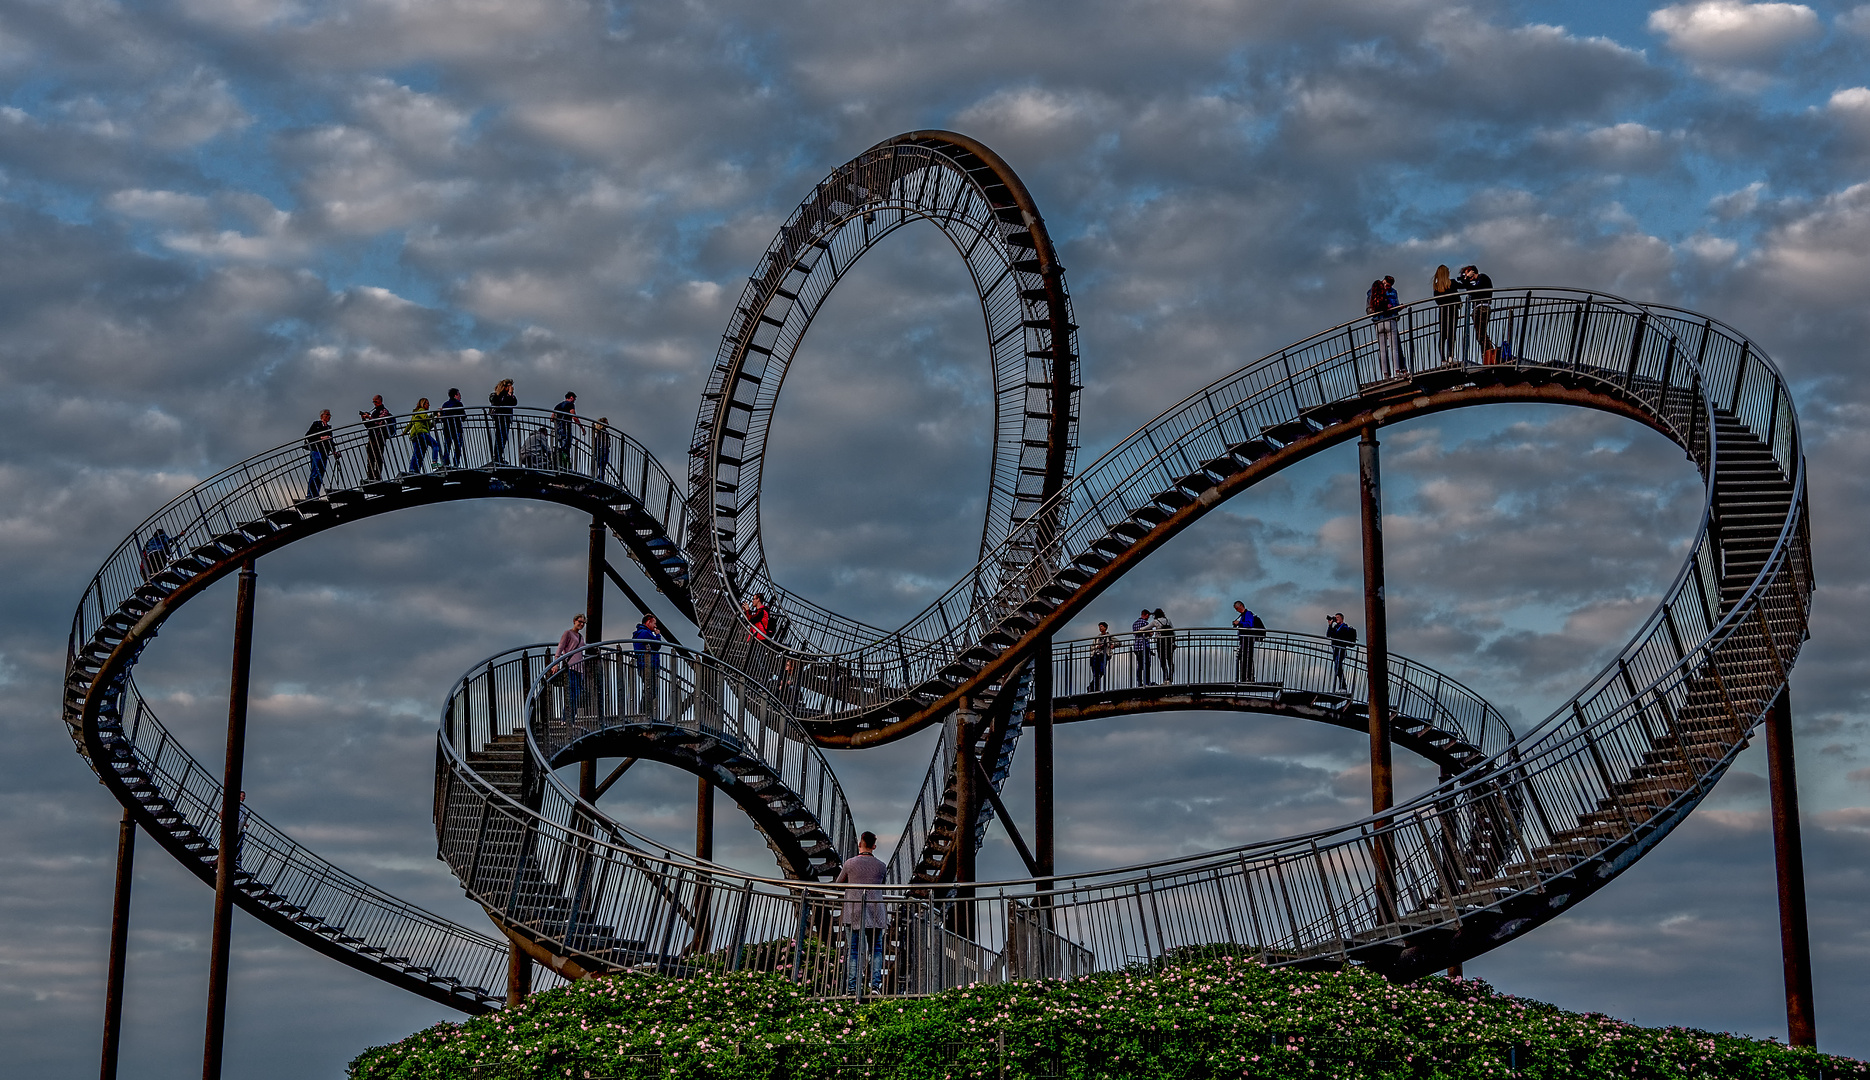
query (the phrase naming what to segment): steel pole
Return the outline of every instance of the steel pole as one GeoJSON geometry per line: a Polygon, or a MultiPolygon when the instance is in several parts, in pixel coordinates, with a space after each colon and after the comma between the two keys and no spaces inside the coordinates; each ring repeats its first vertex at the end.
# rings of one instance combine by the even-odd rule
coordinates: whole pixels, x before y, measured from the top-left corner
{"type": "Polygon", "coordinates": [[[216,870],[216,881],[203,1071],[203,1080],[219,1080],[222,1072],[232,913],[232,897],[242,835],[241,802],[252,648],[256,575],[254,560],[247,559],[239,572],[234,644],[216,870]]]}
{"type": "Polygon", "coordinates": [[[707,778],[699,778],[698,783],[696,817],[696,840],[695,853],[698,858],[713,861],[715,811],[714,786],[707,778]]]}
{"type": "MultiPolygon", "coordinates": [[[[1034,782],[1034,859],[1039,877],[1048,877],[1055,873],[1054,742],[1054,661],[1051,637],[1046,637],[1035,652],[1033,736],[1034,782]]],[[[1039,890],[1050,891],[1052,882],[1041,882],[1039,890]]]]}
{"type": "MultiPolygon", "coordinates": [[[[1364,426],[1359,446],[1360,488],[1365,604],[1368,720],[1370,741],[1372,812],[1380,815],[1393,807],[1394,795],[1391,745],[1387,625],[1381,509],[1380,459],[1375,424],[1364,426]]],[[[1384,819],[1377,822],[1372,854],[1377,876],[1378,896],[1389,918],[1395,913],[1392,861],[1384,819]]]]}
{"type": "MultiPolygon", "coordinates": [[[[585,609],[587,642],[603,641],[604,586],[606,565],[606,528],[601,518],[594,514],[590,522],[587,573],[587,595],[585,609]]],[[[590,759],[579,763],[579,797],[586,802],[596,802],[598,760],[590,759]]],[[[605,700],[604,689],[600,683],[605,673],[603,665],[599,663],[592,666],[585,689],[588,700],[600,702],[605,700]]]]}
{"type": "Polygon", "coordinates": [[[507,975],[507,986],[506,1005],[510,1008],[523,1004],[529,995],[532,981],[533,960],[516,943],[509,941],[509,961],[507,975]]]}
{"type": "Polygon", "coordinates": [[[1370,736],[1372,803],[1374,813],[1382,813],[1393,806],[1393,777],[1391,751],[1387,625],[1381,509],[1379,448],[1374,425],[1365,426],[1359,446],[1360,482],[1364,576],[1369,732],[1370,736]]]}
{"type": "Polygon", "coordinates": [[[1812,1047],[1816,1044],[1813,992],[1799,812],[1789,696],[1789,688],[1782,688],[1767,717],[1769,784],[1777,877],[1789,1045],[1812,1047]]]}
{"type": "Polygon", "coordinates": [[[114,896],[100,1078],[104,1080],[113,1080],[117,1077],[132,882],[136,831],[136,822],[127,807],[121,819],[114,896]]]}

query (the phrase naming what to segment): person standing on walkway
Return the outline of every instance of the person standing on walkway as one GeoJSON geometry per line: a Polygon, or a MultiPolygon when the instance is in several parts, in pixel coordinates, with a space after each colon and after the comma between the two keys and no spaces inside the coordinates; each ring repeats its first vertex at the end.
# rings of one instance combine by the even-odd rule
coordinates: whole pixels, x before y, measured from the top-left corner
{"type": "Polygon", "coordinates": [[[1461,297],[1461,288],[1452,277],[1446,264],[1441,264],[1436,268],[1432,285],[1432,292],[1437,305],[1439,320],[1439,343],[1443,364],[1454,364],[1454,349],[1461,297]]]}
{"type": "Polygon", "coordinates": [[[1336,613],[1328,617],[1326,635],[1332,641],[1332,660],[1337,689],[1348,694],[1349,688],[1344,671],[1344,664],[1349,647],[1357,643],[1357,631],[1345,622],[1343,613],[1336,613]]]}
{"type": "Polygon", "coordinates": [[[448,398],[439,409],[439,421],[442,443],[442,462],[452,468],[460,468],[465,460],[464,433],[465,406],[459,388],[449,388],[448,398]]]}
{"type": "Polygon", "coordinates": [[[1461,270],[1461,281],[1471,305],[1470,313],[1476,345],[1482,353],[1482,363],[1494,362],[1486,357],[1495,348],[1488,330],[1493,284],[1490,276],[1479,271],[1476,265],[1470,264],[1461,270]]]}
{"type": "Polygon", "coordinates": [[[309,455],[309,478],[306,499],[319,498],[328,463],[336,454],[330,421],[332,412],[326,408],[307,430],[304,443],[309,455]]]}
{"type": "Polygon", "coordinates": [[[424,449],[429,450],[434,464],[441,464],[441,448],[433,433],[436,418],[429,410],[429,399],[424,397],[419,399],[406,424],[402,433],[410,438],[412,447],[412,456],[405,475],[417,475],[423,472],[424,449]]]}
{"type": "Polygon", "coordinates": [[[1236,600],[1233,605],[1236,614],[1231,623],[1237,630],[1237,651],[1236,682],[1251,683],[1256,681],[1255,660],[1255,649],[1257,642],[1265,637],[1266,632],[1263,622],[1248,609],[1243,601],[1236,600]]]}
{"type": "MultiPolygon", "coordinates": [[[[857,996],[864,987],[872,994],[882,990],[884,951],[883,931],[890,921],[879,889],[866,888],[845,890],[840,916],[847,939],[847,992],[857,996]]],[[[834,883],[874,886],[884,884],[888,866],[874,856],[877,840],[874,833],[865,830],[858,838],[858,854],[844,861],[834,883]]]]}
{"type": "Polygon", "coordinates": [[[489,403],[492,416],[492,463],[506,464],[505,454],[513,418],[513,409],[518,405],[513,379],[502,379],[489,395],[489,403]]]}
{"type": "Polygon", "coordinates": [[[1366,312],[1371,315],[1376,337],[1380,376],[1378,381],[1387,381],[1402,374],[1396,323],[1397,296],[1388,279],[1376,279],[1366,294],[1366,312]]]}
{"type": "Polygon", "coordinates": [[[634,663],[638,672],[653,680],[660,667],[660,645],[663,640],[656,617],[646,611],[632,634],[634,663]]]}
{"type": "Polygon", "coordinates": [[[1090,664],[1091,678],[1086,693],[1096,693],[1101,690],[1108,666],[1114,654],[1114,640],[1107,622],[1099,622],[1097,635],[1094,640],[1090,656],[1090,664]]]}
{"type": "Polygon", "coordinates": [[[564,715],[567,719],[576,713],[580,702],[583,686],[583,658],[585,615],[581,613],[574,616],[570,628],[561,635],[553,661],[555,666],[560,666],[566,675],[567,694],[564,715]]]}
{"type": "Polygon", "coordinates": [[[563,400],[553,407],[558,469],[569,470],[571,466],[572,432],[574,423],[580,430],[584,426],[582,421],[578,419],[576,411],[576,393],[567,390],[563,400]]]}
{"type": "Polygon", "coordinates": [[[612,448],[612,438],[608,417],[599,417],[595,422],[592,433],[593,462],[592,471],[593,478],[601,480],[605,479],[610,464],[612,448]]]}
{"type": "Polygon", "coordinates": [[[1156,608],[1153,613],[1150,625],[1154,633],[1154,642],[1158,661],[1163,683],[1174,682],[1175,672],[1174,658],[1176,646],[1173,625],[1162,608],[1156,608]]]}
{"type": "Polygon", "coordinates": [[[1132,624],[1133,638],[1132,643],[1133,681],[1135,686],[1142,687],[1154,685],[1150,679],[1151,651],[1151,625],[1154,617],[1149,609],[1143,609],[1140,615],[1132,624]]]}
{"type": "Polygon", "coordinates": [[[365,422],[367,438],[367,456],[366,479],[373,482],[381,478],[385,448],[392,431],[394,415],[384,406],[382,395],[374,395],[373,406],[369,412],[359,412],[360,418],[365,422]]]}

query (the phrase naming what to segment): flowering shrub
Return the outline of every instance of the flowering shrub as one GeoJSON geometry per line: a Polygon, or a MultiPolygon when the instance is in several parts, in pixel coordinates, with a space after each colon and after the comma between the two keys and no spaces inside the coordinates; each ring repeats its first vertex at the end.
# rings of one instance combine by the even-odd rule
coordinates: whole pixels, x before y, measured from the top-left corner
{"type": "Polygon", "coordinates": [[[783,976],[766,973],[706,974],[684,980],[640,973],[593,979],[535,995],[520,1007],[455,1024],[443,1023],[359,1056],[350,1065],[351,1080],[459,1080],[562,1077],[803,1078],[860,1075],[918,1080],[971,1077],[1338,1077],[1703,1078],[1870,1078],[1870,1064],[1770,1042],[1681,1028],[1651,1029],[1499,994],[1481,980],[1431,978],[1403,987],[1363,968],[1328,974],[1266,969],[1249,959],[1225,957],[1067,979],[962,988],[923,998],[814,1000],[783,976]]]}

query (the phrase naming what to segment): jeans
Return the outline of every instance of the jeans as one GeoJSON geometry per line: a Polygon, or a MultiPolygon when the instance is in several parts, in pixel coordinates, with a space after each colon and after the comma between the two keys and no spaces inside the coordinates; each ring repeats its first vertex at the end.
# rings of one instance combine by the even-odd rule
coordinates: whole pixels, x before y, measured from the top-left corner
{"type": "Polygon", "coordinates": [[[1338,689],[1348,692],[1348,687],[1343,668],[1347,652],[1347,646],[1334,646],[1332,656],[1335,677],[1338,689]]]}
{"type": "Polygon", "coordinates": [[[592,475],[596,479],[604,479],[609,467],[610,459],[610,452],[608,446],[600,446],[595,452],[592,475]]]}
{"type": "Polygon", "coordinates": [[[452,467],[459,468],[465,459],[465,450],[463,432],[460,420],[445,422],[443,429],[443,452],[441,460],[452,467]]]}
{"type": "Polygon", "coordinates": [[[1255,682],[1255,659],[1254,650],[1258,634],[1240,633],[1238,636],[1236,681],[1246,683],[1255,682]]]}
{"type": "Polygon", "coordinates": [[[847,927],[847,991],[854,994],[858,992],[860,983],[867,983],[870,991],[875,992],[881,989],[883,977],[884,945],[882,928],[861,927],[847,927]]]}
{"type": "Polygon", "coordinates": [[[425,448],[430,451],[433,463],[439,464],[442,459],[441,447],[432,433],[420,433],[411,436],[413,451],[408,470],[411,474],[423,471],[423,455],[425,448]]]}
{"type": "Polygon", "coordinates": [[[1493,348],[1493,342],[1488,332],[1488,323],[1490,315],[1490,304],[1486,302],[1475,302],[1472,307],[1471,314],[1474,331],[1475,339],[1480,350],[1485,351],[1493,348]]]}
{"type": "Polygon", "coordinates": [[[567,694],[565,710],[565,716],[571,716],[576,714],[583,694],[583,677],[580,669],[573,668],[567,668],[567,694]]]}
{"type": "Polygon", "coordinates": [[[1173,639],[1165,635],[1157,644],[1158,665],[1160,670],[1162,681],[1166,683],[1174,681],[1175,673],[1174,657],[1175,649],[1173,639]]]}
{"type": "Polygon", "coordinates": [[[1150,677],[1150,649],[1146,646],[1132,648],[1133,670],[1133,683],[1137,686],[1146,686],[1151,685],[1150,677]]]}
{"type": "Polygon", "coordinates": [[[492,450],[491,461],[505,463],[505,453],[512,422],[512,415],[496,413],[493,417],[492,450]]]}
{"type": "Polygon", "coordinates": [[[1443,303],[1438,305],[1439,323],[1439,340],[1443,362],[1451,362],[1454,356],[1454,347],[1459,311],[1458,303],[1443,303]]]}
{"type": "Polygon", "coordinates": [[[322,450],[315,450],[310,452],[310,471],[306,499],[317,498],[321,492],[329,454],[322,450]]]}
{"type": "Polygon", "coordinates": [[[1093,653],[1090,658],[1091,681],[1087,689],[1087,693],[1095,693],[1101,690],[1109,658],[1103,653],[1093,653]]]}
{"type": "Polygon", "coordinates": [[[1381,378],[1387,379],[1406,372],[1401,363],[1398,344],[1398,331],[1395,319],[1383,318],[1375,322],[1381,378]]]}

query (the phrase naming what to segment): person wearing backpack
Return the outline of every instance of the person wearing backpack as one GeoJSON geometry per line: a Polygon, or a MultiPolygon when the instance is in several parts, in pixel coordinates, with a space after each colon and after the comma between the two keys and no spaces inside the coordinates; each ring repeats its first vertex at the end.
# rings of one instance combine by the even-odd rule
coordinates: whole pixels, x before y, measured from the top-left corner
{"type": "Polygon", "coordinates": [[[1237,601],[1232,604],[1237,616],[1230,622],[1237,630],[1237,664],[1236,681],[1243,683],[1255,683],[1255,646],[1266,634],[1264,623],[1247,608],[1243,601],[1237,601]]]}
{"type": "Polygon", "coordinates": [[[1397,314],[1398,296],[1393,286],[1393,278],[1386,277],[1373,282],[1366,296],[1366,312],[1371,315],[1376,334],[1379,365],[1381,375],[1379,381],[1387,381],[1407,372],[1402,369],[1398,341],[1397,314]]]}

